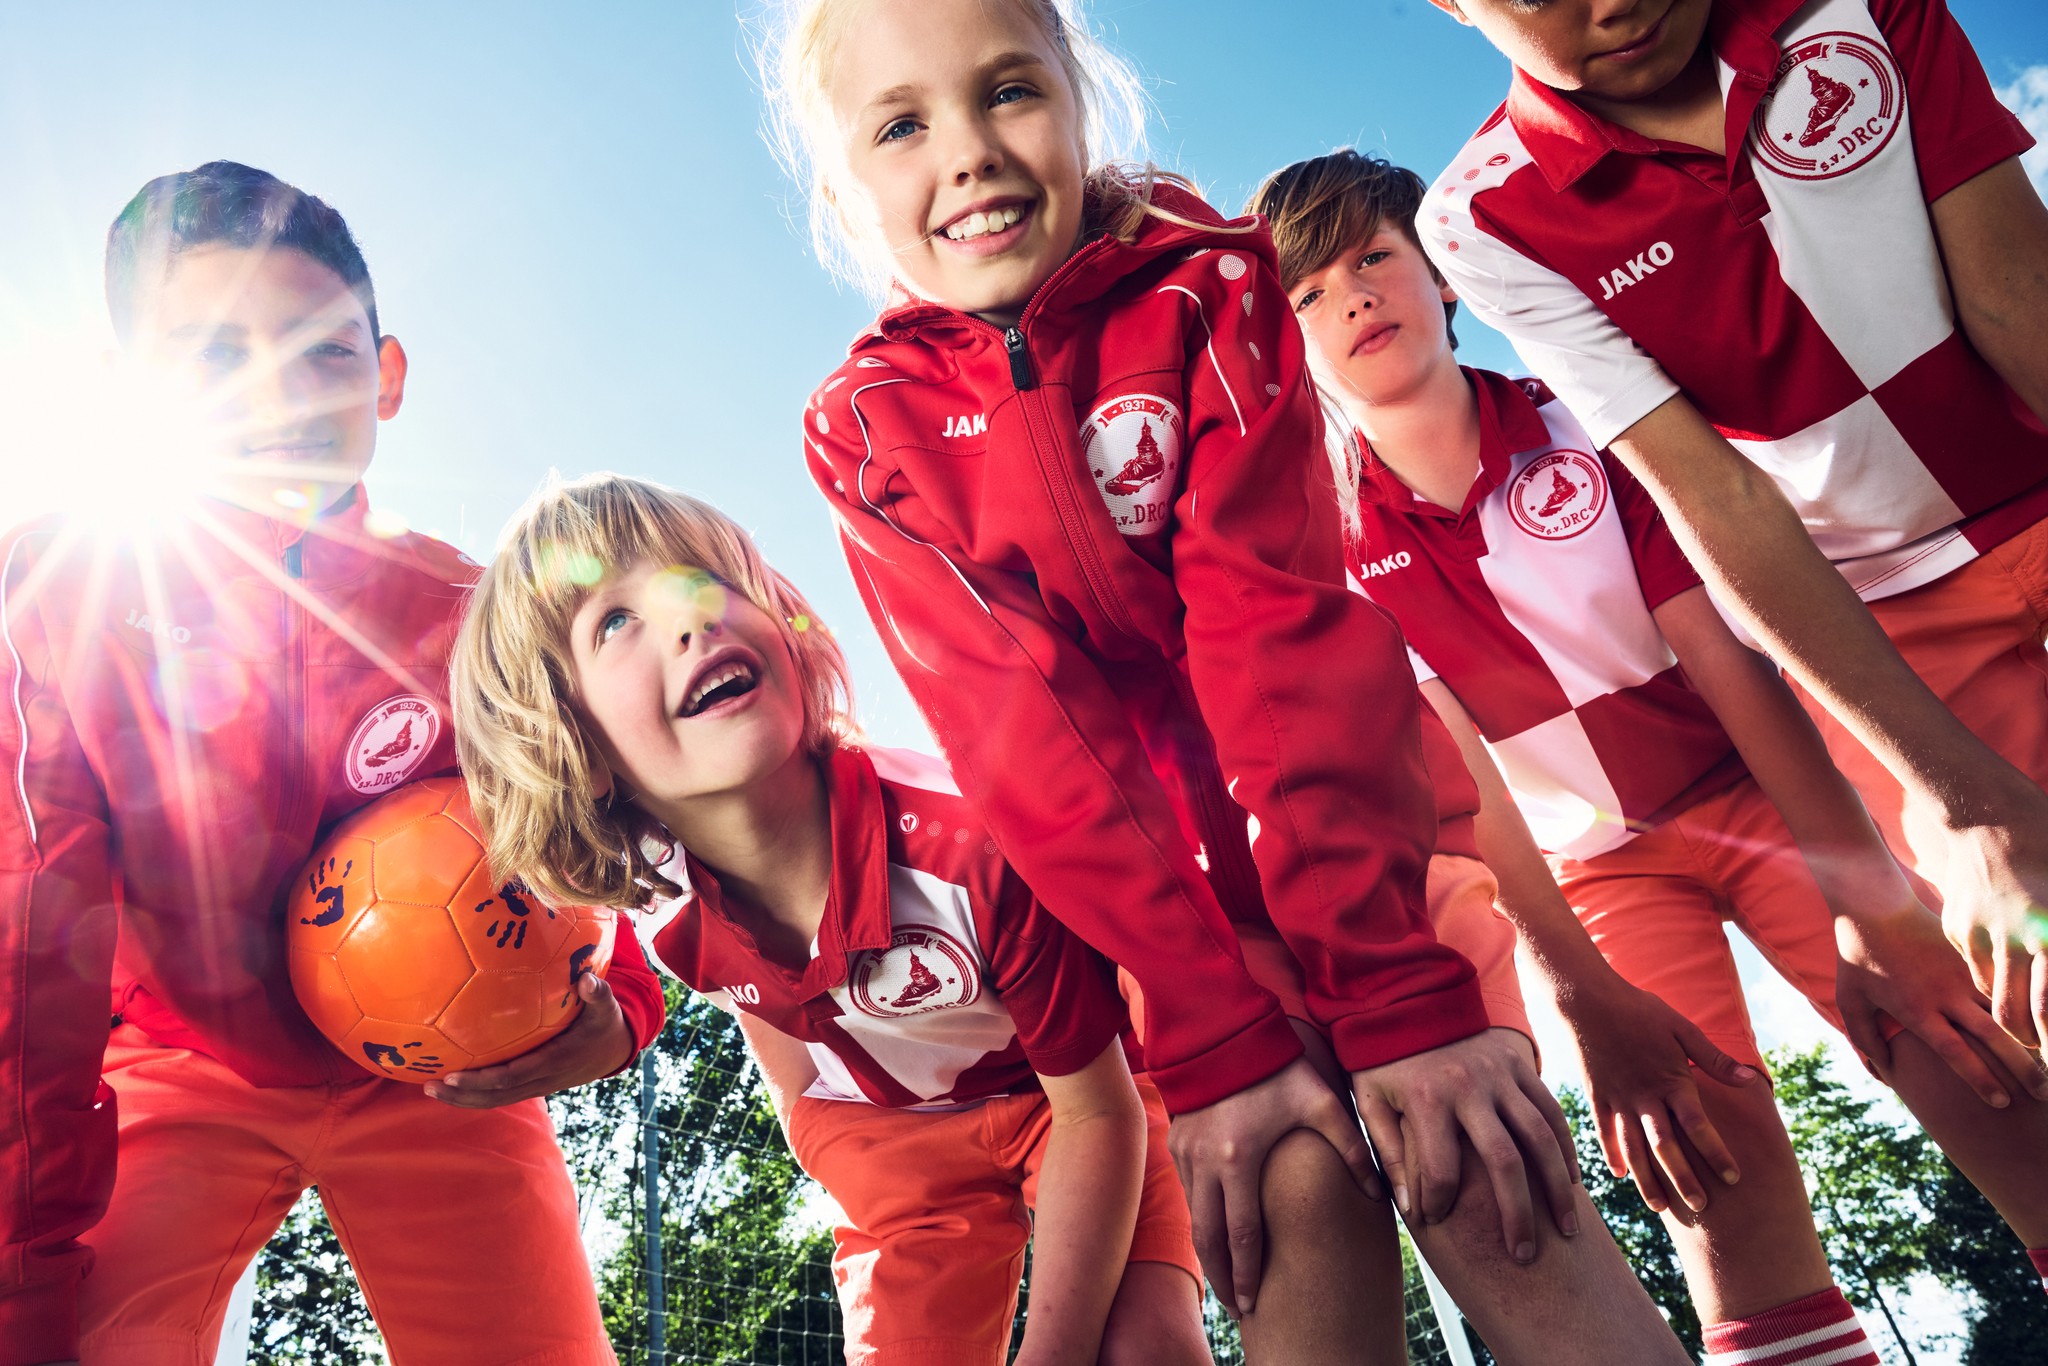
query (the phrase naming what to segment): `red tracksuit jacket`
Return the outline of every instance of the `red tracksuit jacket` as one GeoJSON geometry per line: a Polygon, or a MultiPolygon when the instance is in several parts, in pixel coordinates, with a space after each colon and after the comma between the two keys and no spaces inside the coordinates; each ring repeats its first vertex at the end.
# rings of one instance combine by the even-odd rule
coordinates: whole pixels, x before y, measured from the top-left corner
{"type": "MultiPolygon", "coordinates": [[[[477,569],[448,545],[413,534],[383,540],[366,533],[362,489],[304,536],[280,523],[216,504],[139,545],[97,540],[83,524],[44,520],[0,539],[0,938],[0,1364],[31,1342],[70,1341],[84,1253],[76,1240],[102,1213],[114,1179],[115,1115],[98,1083],[112,1010],[159,1041],[205,1052],[261,1088],[363,1079],[361,1071],[313,1029],[295,1001],[284,958],[282,909],[287,887],[328,825],[407,780],[455,770],[445,671],[463,600],[477,569]]],[[[627,932],[608,976],[638,1041],[649,1042],[662,1023],[661,990],[627,932]]]]}
{"type": "Polygon", "coordinates": [[[1417,694],[1392,621],[1344,584],[1340,528],[1302,349],[1263,231],[1230,233],[1201,201],[1163,186],[1158,202],[1205,227],[1149,219],[1134,245],[1097,237],[1061,266],[1008,330],[928,302],[887,310],[804,412],[810,472],[833,505],[857,585],[895,663],[1012,865],[1058,917],[1135,976],[1147,999],[1146,1064],[1176,1113],[1215,1102],[1277,1071],[1300,1051],[1274,1000],[1243,969],[1228,921],[1269,915],[1305,967],[1310,1007],[1351,1070],[1399,1058],[1481,1031],[1486,1021],[1469,964],[1435,942],[1424,915],[1423,876],[1435,824],[1417,728],[1417,694]]]}

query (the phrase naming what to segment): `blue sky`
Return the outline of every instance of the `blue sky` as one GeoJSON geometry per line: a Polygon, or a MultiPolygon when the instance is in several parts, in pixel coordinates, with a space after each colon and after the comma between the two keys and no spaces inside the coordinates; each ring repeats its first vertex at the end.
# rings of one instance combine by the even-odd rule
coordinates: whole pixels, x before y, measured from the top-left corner
{"type": "MultiPolygon", "coordinates": [[[[802,472],[797,422],[804,399],[870,314],[863,301],[828,282],[793,225],[802,213],[758,135],[759,106],[737,16],[724,0],[602,5],[361,3],[346,7],[154,2],[0,6],[0,523],[37,509],[81,463],[66,443],[71,396],[85,393],[109,338],[100,301],[99,249],[107,220],[147,177],[222,156],[265,167],[331,200],[358,230],[378,286],[384,324],[406,341],[414,364],[404,413],[385,429],[370,483],[376,502],[484,557],[501,522],[547,471],[610,468],[661,479],[712,499],[748,526],[847,641],[871,730],[888,743],[924,743],[919,726],[853,596],[822,505],[802,472]]],[[[1100,23],[1148,77],[1157,105],[1154,153],[1233,209],[1274,166],[1350,142],[1435,173],[1502,95],[1507,67],[1480,38],[1418,1],[1097,0],[1100,23]]],[[[2048,7],[2035,0],[1950,0],[1998,84],[2048,136],[2048,7]]],[[[1752,1004],[1767,1039],[1805,1041],[1820,1036],[1810,1011],[1765,973],[1752,1004]]],[[[1469,322],[1459,329],[1475,364],[1513,365],[1498,337],[1469,322]]]]}
{"type": "MultiPolygon", "coordinates": [[[[99,286],[100,237],[113,212],[149,176],[223,156],[265,167],[331,200],[357,228],[376,280],[385,325],[404,339],[414,361],[405,412],[385,429],[370,483],[375,501],[483,556],[507,514],[546,472],[611,468],[662,479],[708,497],[747,524],[849,643],[871,728],[884,741],[920,743],[922,730],[860,613],[819,501],[801,471],[796,416],[870,310],[824,277],[793,224],[802,211],[758,135],[760,109],[738,16],[719,0],[661,4],[354,5],[343,11],[255,3],[0,5],[0,375],[0,472],[20,462],[36,479],[0,478],[0,521],[47,497],[52,479],[76,467],[63,450],[69,383],[107,344],[99,286]]],[[[1273,166],[1347,142],[1383,151],[1432,175],[1500,98],[1507,67],[1481,39],[1417,0],[1232,5],[1211,0],[1100,0],[1094,13],[1153,85],[1155,153],[1233,209],[1273,166]]],[[[1955,0],[1998,83],[2048,61],[2048,12],[2027,0],[1955,0]]],[[[1478,364],[1512,364],[1499,338],[1468,323],[1465,353],[1478,364]]]]}

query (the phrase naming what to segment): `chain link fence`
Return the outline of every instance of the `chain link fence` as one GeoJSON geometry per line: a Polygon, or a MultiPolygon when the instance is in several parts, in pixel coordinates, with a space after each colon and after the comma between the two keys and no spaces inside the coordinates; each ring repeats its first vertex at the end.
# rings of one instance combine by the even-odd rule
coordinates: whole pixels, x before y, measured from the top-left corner
{"type": "MultiPolygon", "coordinates": [[[[582,1202],[584,1230],[609,1332],[624,1366],[838,1366],[845,1359],[830,1265],[833,1204],[791,1158],[736,1027],[725,1014],[694,998],[672,993],[670,1022],[640,1069],[552,1099],[550,1105],[582,1202]]],[[[339,1250],[310,1192],[259,1261],[248,1360],[270,1366],[310,1366],[380,1359],[382,1350],[339,1250]]],[[[1488,1360],[1482,1349],[1445,1342],[1424,1277],[1406,1243],[1408,1349],[1417,1366],[1464,1366],[1488,1360]]],[[[1242,1362],[1234,1326],[1211,1298],[1206,1306],[1218,1366],[1242,1362]]],[[[1019,1334],[1029,1309],[1028,1267],[1017,1316],[1019,1334]]]]}

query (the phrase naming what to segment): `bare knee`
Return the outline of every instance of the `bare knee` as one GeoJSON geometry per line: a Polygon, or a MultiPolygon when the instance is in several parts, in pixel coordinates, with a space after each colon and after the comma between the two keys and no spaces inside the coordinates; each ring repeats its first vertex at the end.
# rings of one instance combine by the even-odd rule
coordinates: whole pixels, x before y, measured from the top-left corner
{"type": "Polygon", "coordinates": [[[1263,1170],[1261,1199],[1269,1236],[1284,1236],[1284,1230],[1304,1226],[1320,1230],[1353,1201],[1363,1204],[1366,1198],[1335,1149],[1317,1132],[1298,1128],[1285,1136],[1270,1150],[1263,1170]]]}
{"type": "Polygon", "coordinates": [[[1097,1366],[1213,1366],[1201,1313],[1199,1284],[1185,1270],[1163,1263],[1141,1262],[1128,1264],[1105,1327],[1097,1366]]]}

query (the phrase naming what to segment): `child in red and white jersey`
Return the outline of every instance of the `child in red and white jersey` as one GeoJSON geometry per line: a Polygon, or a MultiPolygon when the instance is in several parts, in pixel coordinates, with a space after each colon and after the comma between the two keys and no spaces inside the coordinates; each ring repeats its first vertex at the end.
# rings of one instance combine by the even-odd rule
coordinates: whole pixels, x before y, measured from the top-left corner
{"type": "Polygon", "coordinates": [[[1752,1085],[1762,1064],[1722,925],[1729,919],[1861,1050],[2030,1244],[2048,1237],[2048,1188],[2036,1161],[2048,1136],[2048,1083],[2031,1054],[1999,1028],[1776,671],[1732,636],[1642,489],[1541,384],[1458,367],[1448,325],[1455,297],[1424,255],[1413,222],[1425,188],[1412,172],[1345,150],[1275,172],[1253,201],[1268,219],[1318,383],[1363,440],[1335,446],[1341,487],[1356,487],[1353,573],[1405,630],[1426,695],[1464,741],[1487,797],[1479,821],[1481,852],[1501,880],[1504,902],[1575,1036],[1610,1163],[1631,1173],[1676,1240],[1714,1360],[1877,1361],[1830,1276],[1793,1153],[1767,1087],[1752,1085]],[[1552,857],[1556,883],[1531,846],[1529,830],[1552,857]]]}
{"type": "Polygon", "coordinates": [[[803,413],[810,471],[833,507],[857,585],[893,659],[1002,850],[1053,912],[1132,975],[1143,995],[1145,1059],[1169,1109],[1204,1266],[1258,1359],[1379,1359],[1402,1350],[1395,1240],[1349,1100],[1354,1096],[1394,1192],[1430,1256],[1497,1352],[1561,1361],[1618,1331],[1642,1361],[1677,1350],[1575,1184],[1560,1114],[1523,1050],[1488,1023],[1470,966],[1430,934],[1423,891],[1434,822],[1416,730],[1416,694],[1389,621],[1344,586],[1339,529],[1318,462],[1319,418],[1263,235],[1253,223],[1227,223],[1179,181],[1103,164],[1105,115],[1142,109],[1129,69],[1100,49],[1071,0],[804,0],[767,62],[821,249],[893,300],[803,413]],[[1236,945],[1238,923],[1275,931],[1301,968],[1308,1021],[1297,1030],[1236,945]],[[1478,1230],[1497,1220],[1501,1241],[1486,1249],[1478,1230]]]}
{"type": "Polygon", "coordinates": [[[850,1363],[1004,1362],[1027,1240],[1035,1240],[1030,1314],[1019,1363],[1208,1362],[1188,1216],[1165,1144],[1165,1113],[1150,1083],[1133,1085],[1119,1038],[1126,1020],[1108,964],[1048,914],[1010,868],[937,760],[853,744],[844,657],[799,593],[766,566],[744,531],[710,506],[657,485],[601,474],[542,491],[514,520],[468,614],[454,665],[457,741],[494,858],[544,891],[617,907],[652,907],[645,936],[659,964],[737,1014],[765,1074],[794,1155],[842,1206],[835,1256],[850,1363]]]}
{"type": "Polygon", "coordinates": [[[2009,1032],[2035,1046],[2048,1035],[2048,854],[2048,653],[2048,215],[2017,161],[2032,139],[1994,96],[1973,50],[1940,0],[1431,0],[1482,31],[1516,66],[1508,98],[1439,178],[1418,218],[1425,247],[1467,306],[1503,331],[1600,446],[1611,447],[1651,493],[1716,595],[1798,682],[1833,752],[1898,852],[1942,892],[1944,922],[2009,1032]]]}
{"type": "Polygon", "coordinates": [[[284,903],[324,830],[403,782],[454,770],[445,666],[474,565],[451,547],[373,517],[362,484],[380,424],[401,410],[406,353],[380,326],[369,274],[347,226],[333,208],[261,171],[221,161],[146,184],[109,230],[106,288],[125,367],[149,394],[170,396],[158,458],[194,460],[189,503],[151,508],[149,525],[122,529],[91,506],[14,529],[0,549],[0,977],[0,1366],[83,1359],[90,1366],[212,1361],[231,1288],[308,1186],[316,1186],[397,1361],[613,1363],[580,1235],[576,1194],[539,1095],[623,1068],[662,1026],[661,993],[626,932],[605,983],[585,978],[583,1010],[567,1031],[520,1060],[422,1086],[368,1076],[314,1029],[294,999],[285,960],[284,903]]]}

